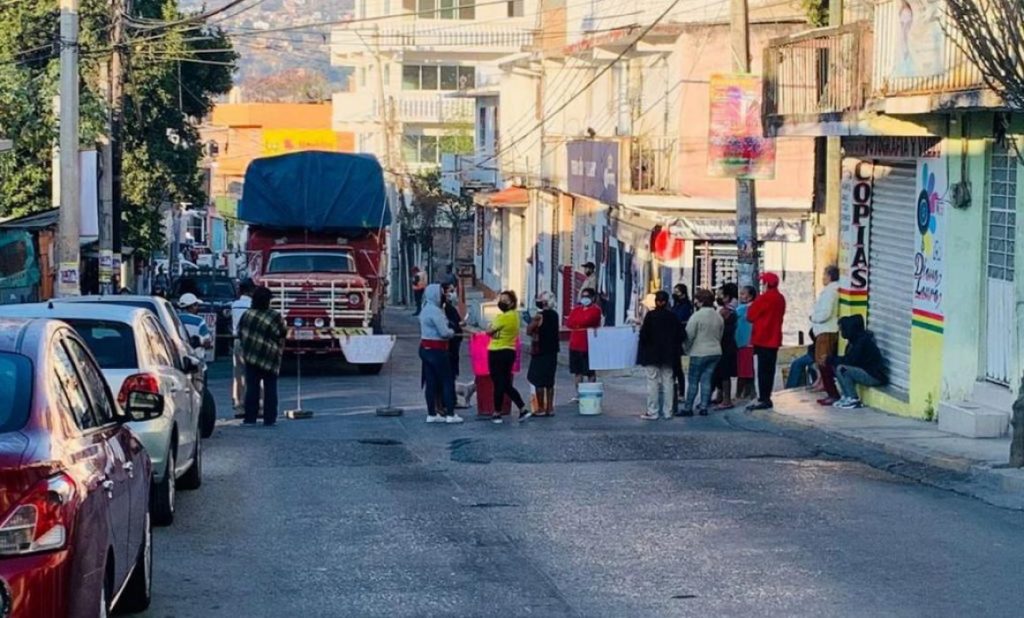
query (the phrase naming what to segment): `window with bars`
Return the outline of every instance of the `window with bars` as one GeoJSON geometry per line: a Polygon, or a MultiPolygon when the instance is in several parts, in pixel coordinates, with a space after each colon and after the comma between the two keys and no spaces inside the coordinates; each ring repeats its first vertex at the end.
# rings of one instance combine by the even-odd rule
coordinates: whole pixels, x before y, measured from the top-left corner
{"type": "Polygon", "coordinates": [[[473,66],[435,65],[403,65],[402,84],[403,90],[451,91],[468,89],[475,87],[475,70],[473,66]]]}
{"type": "Polygon", "coordinates": [[[987,258],[988,278],[1014,281],[1016,225],[1016,184],[1017,162],[1015,157],[1006,147],[996,144],[993,149],[990,166],[988,205],[988,245],[987,258]]]}

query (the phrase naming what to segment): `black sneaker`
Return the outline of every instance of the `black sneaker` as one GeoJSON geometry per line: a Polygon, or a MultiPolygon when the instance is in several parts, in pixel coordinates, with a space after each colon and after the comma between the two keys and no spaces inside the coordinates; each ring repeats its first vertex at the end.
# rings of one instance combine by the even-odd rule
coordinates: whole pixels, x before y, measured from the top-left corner
{"type": "Polygon", "coordinates": [[[674,413],[674,416],[679,417],[691,417],[694,415],[692,410],[687,410],[683,409],[685,410],[681,410],[674,413]]]}
{"type": "Polygon", "coordinates": [[[774,408],[772,402],[756,401],[747,406],[747,410],[770,410],[774,408]]]}

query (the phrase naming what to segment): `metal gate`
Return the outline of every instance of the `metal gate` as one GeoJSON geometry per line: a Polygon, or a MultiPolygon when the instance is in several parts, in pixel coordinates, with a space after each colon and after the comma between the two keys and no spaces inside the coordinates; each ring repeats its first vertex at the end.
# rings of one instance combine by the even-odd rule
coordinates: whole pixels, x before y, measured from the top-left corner
{"type": "Polygon", "coordinates": [[[987,335],[985,376],[987,380],[1005,385],[1009,384],[1014,343],[1014,337],[1007,334],[1014,332],[1014,271],[1016,227],[1016,158],[1003,146],[996,144],[993,148],[989,170],[989,188],[987,204],[987,260],[986,317],[987,335]]]}
{"type": "Polygon", "coordinates": [[[888,365],[890,383],[900,389],[909,390],[910,373],[911,323],[914,286],[916,167],[915,163],[877,161],[874,168],[872,212],[870,222],[868,328],[873,331],[880,349],[888,365]]]}

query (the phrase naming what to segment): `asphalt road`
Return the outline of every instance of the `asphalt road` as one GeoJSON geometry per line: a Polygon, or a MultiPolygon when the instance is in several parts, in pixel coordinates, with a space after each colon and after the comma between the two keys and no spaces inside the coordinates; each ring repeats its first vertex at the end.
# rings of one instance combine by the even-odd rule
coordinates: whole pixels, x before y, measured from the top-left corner
{"type": "MultiPolygon", "coordinates": [[[[304,407],[316,411],[313,420],[282,421],[277,428],[241,428],[230,417],[228,367],[215,367],[212,382],[223,420],[205,450],[205,485],[196,492],[180,492],[177,522],[155,534],[155,602],[146,616],[162,617],[541,616],[621,617],[664,616],[1024,616],[1024,513],[1003,510],[849,461],[829,458],[792,439],[745,430],[723,416],[646,423],[635,418],[642,404],[634,389],[610,389],[602,417],[580,417],[566,404],[555,418],[498,426],[469,419],[462,425],[425,425],[414,339],[404,339],[397,350],[394,365],[394,403],[407,408],[404,418],[378,418],[373,410],[386,401],[388,375],[369,378],[329,363],[303,369],[304,407]]],[[[284,408],[294,406],[295,375],[283,379],[284,408]]],[[[391,332],[413,333],[411,319],[391,315],[391,332]]],[[[562,402],[570,390],[560,384],[562,402]]]]}

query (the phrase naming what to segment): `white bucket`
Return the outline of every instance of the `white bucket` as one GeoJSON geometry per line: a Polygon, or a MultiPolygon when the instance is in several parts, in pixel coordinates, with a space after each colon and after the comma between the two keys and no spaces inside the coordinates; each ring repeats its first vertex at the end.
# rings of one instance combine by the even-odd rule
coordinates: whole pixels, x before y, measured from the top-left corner
{"type": "Polygon", "coordinates": [[[602,411],[603,387],[603,383],[581,383],[578,388],[579,406],[579,415],[600,415],[602,411]]]}

